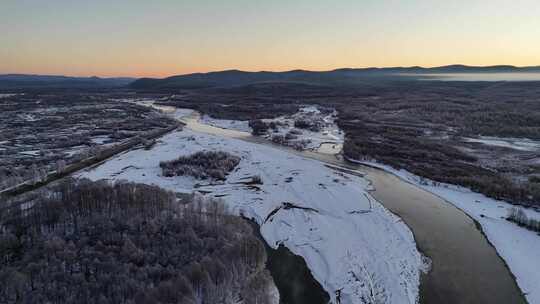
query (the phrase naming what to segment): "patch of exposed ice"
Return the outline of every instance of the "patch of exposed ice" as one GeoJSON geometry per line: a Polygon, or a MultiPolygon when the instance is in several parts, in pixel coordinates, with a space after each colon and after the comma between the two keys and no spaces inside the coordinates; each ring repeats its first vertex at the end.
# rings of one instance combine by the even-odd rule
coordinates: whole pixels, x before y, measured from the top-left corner
{"type": "Polygon", "coordinates": [[[221,119],[212,118],[211,116],[207,115],[203,115],[200,119],[201,122],[208,125],[225,129],[228,129],[246,132],[252,133],[252,129],[249,125],[249,121],[248,121],[221,119]]]}

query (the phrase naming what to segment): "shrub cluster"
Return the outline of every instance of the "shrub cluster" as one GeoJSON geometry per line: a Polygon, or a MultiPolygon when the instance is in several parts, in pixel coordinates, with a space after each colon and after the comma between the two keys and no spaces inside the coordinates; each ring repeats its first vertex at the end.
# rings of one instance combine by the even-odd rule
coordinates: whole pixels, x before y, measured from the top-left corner
{"type": "Polygon", "coordinates": [[[199,179],[206,179],[225,180],[227,174],[235,168],[240,163],[240,157],[221,151],[200,151],[188,156],[183,156],[171,161],[166,161],[160,162],[160,166],[162,169],[163,175],[168,177],[177,176],[189,175],[199,179]]]}
{"type": "Polygon", "coordinates": [[[323,125],[321,122],[315,119],[305,118],[299,118],[294,121],[294,127],[301,129],[307,129],[314,132],[318,132],[322,129],[323,125]]]}
{"type": "Polygon", "coordinates": [[[252,129],[252,134],[256,136],[260,136],[266,134],[268,130],[270,127],[270,125],[259,119],[255,120],[251,120],[249,121],[249,125],[252,129]]]}

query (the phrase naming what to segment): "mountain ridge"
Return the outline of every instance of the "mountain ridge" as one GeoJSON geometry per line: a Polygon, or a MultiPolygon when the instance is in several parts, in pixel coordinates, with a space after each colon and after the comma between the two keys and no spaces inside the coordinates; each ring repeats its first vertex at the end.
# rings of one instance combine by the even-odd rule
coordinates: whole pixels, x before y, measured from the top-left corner
{"type": "Polygon", "coordinates": [[[519,67],[510,65],[476,66],[470,66],[458,64],[435,67],[422,67],[418,66],[404,67],[391,67],[379,68],[375,67],[361,68],[342,68],[326,71],[293,70],[276,72],[270,71],[243,71],[235,69],[202,73],[194,73],[170,76],[163,78],[140,78],[128,85],[134,89],[189,89],[236,86],[251,84],[259,82],[292,82],[320,84],[331,83],[351,83],[359,78],[378,77],[394,78],[403,76],[402,74],[425,74],[448,73],[499,73],[522,72],[540,72],[540,66],[519,67]]]}
{"type": "Polygon", "coordinates": [[[127,85],[136,80],[136,78],[124,77],[118,77],[104,78],[95,76],[87,77],[79,77],[60,75],[48,75],[26,74],[9,73],[11,74],[0,74],[0,88],[3,89],[38,88],[88,88],[111,87],[122,87],[127,85]]]}
{"type": "Polygon", "coordinates": [[[20,74],[18,73],[0,74],[0,89],[25,88],[88,88],[111,87],[127,87],[137,90],[192,89],[240,86],[266,82],[301,83],[314,85],[341,84],[345,85],[356,83],[360,80],[373,79],[406,79],[403,74],[467,73],[540,73],[540,66],[525,66],[521,67],[509,65],[473,66],[459,64],[454,64],[445,66],[429,67],[414,66],[404,67],[390,67],[342,68],[324,71],[314,71],[299,69],[284,71],[244,71],[236,69],[217,71],[182,74],[161,78],[102,77],[94,76],[87,77],[59,75],[20,74]]]}

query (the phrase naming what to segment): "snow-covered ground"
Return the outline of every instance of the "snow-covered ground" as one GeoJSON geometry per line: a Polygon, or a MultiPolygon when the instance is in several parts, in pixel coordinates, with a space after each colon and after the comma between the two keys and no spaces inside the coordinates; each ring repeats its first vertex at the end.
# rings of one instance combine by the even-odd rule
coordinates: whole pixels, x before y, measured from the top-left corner
{"type": "Polygon", "coordinates": [[[39,155],[41,151],[39,150],[31,150],[27,151],[23,151],[18,153],[21,154],[32,156],[37,156],[39,155]]]}
{"type": "Polygon", "coordinates": [[[111,140],[109,136],[107,135],[101,135],[99,136],[95,136],[90,139],[91,141],[92,142],[96,144],[103,144],[108,141],[111,140]]]}
{"type": "Polygon", "coordinates": [[[16,94],[0,94],[0,99],[2,98],[6,98],[18,95],[16,94]]]}
{"type": "Polygon", "coordinates": [[[252,129],[249,125],[249,121],[232,120],[211,118],[213,117],[207,115],[203,115],[200,120],[202,123],[216,127],[246,132],[252,133],[252,129]]]}
{"type": "Polygon", "coordinates": [[[29,122],[33,122],[38,120],[40,119],[37,119],[34,115],[27,113],[23,114],[19,114],[18,116],[22,119],[29,122]]]}
{"type": "MultiPolygon", "coordinates": [[[[344,140],[344,132],[341,131],[335,122],[337,112],[325,113],[321,112],[316,106],[303,106],[296,114],[281,116],[274,119],[262,119],[267,123],[276,123],[277,129],[269,129],[265,137],[271,140],[275,136],[280,136],[285,137],[289,132],[293,130],[297,133],[294,139],[288,139],[286,144],[293,146],[296,143],[305,142],[304,149],[309,149],[314,150],[322,147],[321,152],[331,154],[335,154],[341,151],[344,140]],[[316,123],[320,126],[320,130],[314,131],[307,129],[294,128],[295,121],[299,119],[316,123]]],[[[201,123],[221,128],[246,132],[251,133],[252,129],[249,125],[249,121],[244,121],[220,119],[215,119],[208,115],[203,115],[200,120],[201,123]]]]}
{"type": "Polygon", "coordinates": [[[184,109],[176,108],[173,114],[173,117],[179,120],[183,118],[187,117],[193,114],[195,111],[191,109],[184,109]]]}
{"type": "MultiPolygon", "coordinates": [[[[239,170],[232,174],[227,184],[199,188],[218,196],[225,195],[224,199],[239,212],[243,212],[256,218],[262,226],[261,230],[266,240],[273,246],[281,242],[295,253],[304,257],[315,277],[333,298],[336,290],[342,288],[342,303],[362,303],[361,296],[375,295],[366,302],[375,300],[390,303],[413,302],[418,293],[418,271],[424,266],[414,244],[410,230],[403,224],[395,223],[388,226],[389,218],[400,221],[366,193],[368,186],[364,179],[336,172],[315,161],[273,150],[268,147],[227,139],[185,131],[183,136],[195,139],[188,143],[181,144],[182,140],[168,140],[160,145],[171,147],[180,144],[185,154],[201,149],[222,149],[234,152],[241,152],[243,159],[239,170]],[[260,191],[247,191],[243,185],[232,183],[255,173],[262,175],[265,182],[260,191]],[[280,202],[290,202],[302,207],[312,208],[319,212],[280,208],[280,202]],[[402,266],[397,266],[395,252],[401,246],[405,247],[402,266]],[[328,178],[337,174],[342,177],[329,183],[328,178]],[[266,217],[274,210],[278,210],[271,218],[265,222],[266,217]],[[370,212],[366,212],[366,200],[371,202],[370,212]],[[386,244],[391,244],[385,252],[378,251],[386,244]],[[338,206],[328,206],[328,202],[339,202],[338,206]],[[407,271],[402,272],[396,271],[401,267],[407,271]],[[355,215],[363,219],[360,224],[355,215]],[[382,286],[380,295],[375,292],[382,286]],[[352,196],[357,201],[351,204],[352,196]],[[268,185],[269,178],[273,184],[268,185]]],[[[435,185],[410,173],[372,162],[362,162],[391,172],[405,180],[442,198],[459,208],[480,223],[485,234],[516,277],[517,282],[531,304],[540,303],[540,261],[537,254],[540,250],[540,236],[505,220],[511,205],[453,185],[435,185]]],[[[196,181],[184,177],[167,179],[159,176],[157,165],[129,167],[129,163],[142,156],[134,156],[113,166],[114,160],[85,175],[94,179],[105,177],[116,179],[124,178],[140,182],[155,183],[172,190],[189,192],[196,181]]],[[[328,142],[343,143],[343,136],[330,115],[327,119],[330,132],[325,130],[313,135],[306,132],[299,138],[317,138],[310,148],[316,148],[318,143],[328,142]]],[[[465,140],[529,151],[537,150],[537,143],[532,141],[519,141],[496,138],[465,139],[465,140]]],[[[265,121],[285,122],[278,129],[278,134],[285,134],[294,128],[294,115],[265,121]]],[[[166,151],[133,151],[137,153],[157,153],[157,160],[175,158],[166,151]]],[[[316,107],[307,107],[299,111],[298,115],[320,114],[316,107]]],[[[526,209],[527,217],[540,219],[540,213],[526,209]]],[[[213,123],[218,127],[231,128],[229,123],[213,123]]],[[[180,117],[192,114],[188,112],[176,116],[180,117]]]]}
{"type": "MultiPolygon", "coordinates": [[[[399,177],[446,200],[480,223],[485,234],[513,273],[520,288],[524,293],[529,303],[534,304],[540,303],[540,236],[536,233],[505,220],[509,210],[515,206],[508,203],[492,199],[463,187],[446,184],[435,185],[430,181],[419,177],[405,170],[396,170],[391,167],[374,162],[358,161],[358,162],[383,169],[394,174],[399,177]]],[[[523,209],[529,218],[540,219],[540,213],[530,209],[523,209]]]]}
{"type": "Polygon", "coordinates": [[[178,192],[191,192],[198,183],[198,190],[223,199],[236,213],[252,217],[259,223],[263,237],[273,247],[283,244],[294,253],[303,257],[312,273],[335,302],[336,291],[341,290],[341,303],[415,303],[418,299],[420,274],[426,267],[424,259],[417,249],[411,231],[403,222],[370,196],[368,181],[361,177],[344,173],[326,166],[320,162],[294,155],[278,149],[234,139],[200,133],[185,129],[165,135],[151,150],[134,150],[120,155],[89,171],[80,173],[79,176],[94,179],[126,180],[157,185],[178,192]],[[188,177],[162,177],[159,161],[174,159],[201,150],[222,150],[241,156],[241,162],[224,183],[204,186],[207,182],[188,177]],[[255,186],[246,185],[253,175],[260,175],[264,184],[255,186]]]}
{"type": "MultiPolygon", "coordinates": [[[[273,131],[269,129],[269,137],[277,135],[285,136],[288,133],[293,130],[299,131],[302,133],[297,135],[298,137],[296,141],[308,140],[309,142],[305,148],[310,149],[318,149],[324,143],[332,144],[334,154],[340,152],[344,139],[344,132],[340,130],[335,121],[337,113],[334,111],[330,113],[322,113],[317,106],[306,106],[301,108],[300,108],[298,112],[292,115],[281,116],[274,119],[265,119],[264,121],[268,123],[273,122],[277,124],[277,130],[273,131]],[[314,131],[307,129],[303,129],[295,128],[295,120],[304,120],[316,123],[320,126],[320,130],[314,131]]],[[[290,141],[294,142],[295,140],[290,141]]]]}
{"type": "Polygon", "coordinates": [[[466,137],[462,138],[467,142],[479,143],[490,146],[504,147],[522,151],[536,151],[540,150],[540,142],[525,138],[506,138],[485,136],[481,136],[477,138],[472,138],[466,137]]]}
{"type": "Polygon", "coordinates": [[[80,146],[76,146],[70,147],[70,149],[66,151],[65,150],[65,154],[68,156],[66,157],[71,157],[77,154],[81,153],[87,149],[88,149],[88,147],[84,145],[78,145],[80,146]]]}

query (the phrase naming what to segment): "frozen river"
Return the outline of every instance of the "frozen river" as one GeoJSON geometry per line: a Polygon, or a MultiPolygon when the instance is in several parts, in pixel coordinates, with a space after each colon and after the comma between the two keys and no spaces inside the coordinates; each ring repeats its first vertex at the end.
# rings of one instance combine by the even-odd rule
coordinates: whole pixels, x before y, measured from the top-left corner
{"type": "Polygon", "coordinates": [[[372,195],[387,208],[402,218],[412,231],[419,249],[432,260],[432,270],[422,278],[420,295],[422,303],[526,303],[510,271],[472,219],[460,210],[437,196],[382,170],[348,162],[337,156],[331,154],[332,150],[325,146],[321,152],[307,151],[299,151],[274,144],[267,140],[244,132],[219,128],[200,123],[198,114],[195,112],[182,119],[187,128],[199,132],[239,139],[278,148],[292,153],[356,171],[359,174],[363,174],[373,185],[372,195]]]}

